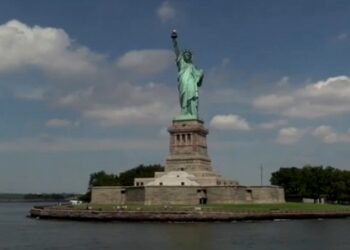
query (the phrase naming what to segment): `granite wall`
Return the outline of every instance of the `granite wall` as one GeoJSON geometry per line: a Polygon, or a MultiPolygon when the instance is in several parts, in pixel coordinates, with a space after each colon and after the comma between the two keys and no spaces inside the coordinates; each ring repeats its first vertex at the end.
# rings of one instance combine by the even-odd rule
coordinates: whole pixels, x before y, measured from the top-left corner
{"type": "Polygon", "coordinates": [[[126,204],[136,204],[143,205],[145,201],[145,188],[143,187],[130,187],[126,189],[126,204]]]}
{"type": "Polygon", "coordinates": [[[257,203],[281,203],[285,202],[283,188],[272,186],[253,186],[249,187],[243,186],[210,186],[206,187],[190,186],[147,186],[145,187],[94,187],[92,190],[92,203],[105,204],[128,204],[161,205],[175,205],[186,204],[190,205],[205,204],[234,204],[257,203]]]}
{"type": "Polygon", "coordinates": [[[252,201],[255,203],[281,203],[285,202],[284,189],[279,187],[273,186],[252,186],[250,187],[246,187],[251,190],[252,190],[252,201]]]}
{"type": "Polygon", "coordinates": [[[101,204],[124,204],[125,202],[125,193],[126,187],[116,186],[101,186],[97,187],[93,187],[92,189],[91,196],[91,201],[92,203],[101,204]]]}
{"type": "Polygon", "coordinates": [[[172,205],[178,205],[183,204],[194,205],[198,204],[197,189],[199,188],[196,186],[161,186],[163,187],[155,186],[148,186],[144,189],[146,190],[145,203],[147,205],[161,205],[165,204],[172,205]]]}

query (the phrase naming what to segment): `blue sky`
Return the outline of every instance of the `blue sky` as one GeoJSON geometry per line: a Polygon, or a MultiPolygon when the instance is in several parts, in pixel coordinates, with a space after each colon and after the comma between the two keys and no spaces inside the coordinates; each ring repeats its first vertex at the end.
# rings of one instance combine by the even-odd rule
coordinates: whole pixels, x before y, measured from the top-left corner
{"type": "Polygon", "coordinates": [[[0,192],[85,192],[90,173],[101,170],[116,173],[141,164],[164,163],[168,150],[168,138],[166,129],[179,111],[177,96],[176,70],[169,32],[174,28],[178,30],[180,47],[193,50],[195,64],[205,71],[204,83],[200,90],[200,114],[209,130],[208,143],[214,169],[224,175],[238,180],[241,184],[252,185],[260,183],[259,165],[264,165],[264,183],[268,183],[270,173],[283,166],[328,165],[349,170],[350,140],[350,65],[349,61],[350,41],[350,1],[274,1],[45,1],[3,1],[0,5],[0,192]]]}

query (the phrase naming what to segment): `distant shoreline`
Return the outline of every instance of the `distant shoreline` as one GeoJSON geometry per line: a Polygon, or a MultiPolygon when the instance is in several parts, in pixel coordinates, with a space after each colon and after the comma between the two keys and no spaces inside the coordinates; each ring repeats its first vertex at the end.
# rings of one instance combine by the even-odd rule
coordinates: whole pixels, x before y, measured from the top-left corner
{"type": "Polygon", "coordinates": [[[41,202],[47,202],[54,203],[52,202],[62,203],[66,203],[70,200],[72,199],[76,199],[82,194],[68,193],[39,193],[41,194],[33,193],[0,193],[0,203],[20,203],[41,202]]]}
{"type": "Polygon", "coordinates": [[[58,203],[66,203],[69,201],[67,200],[60,201],[54,200],[39,200],[41,199],[35,200],[30,200],[24,199],[26,200],[20,199],[11,199],[7,200],[0,200],[0,203],[37,203],[41,202],[45,203],[43,202],[58,203]]]}
{"type": "Polygon", "coordinates": [[[331,211],[306,211],[290,212],[280,211],[258,212],[222,212],[218,211],[214,212],[200,211],[127,211],[120,210],[116,211],[105,211],[81,209],[59,209],[46,206],[34,206],[30,211],[29,216],[33,218],[42,219],[68,220],[83,221],[119,221],[140,222],[144,221],[165,222],[213,222],[217,221],[228,222],[232,221],[263,220],[305,219],[348,218],[350,218],[350,211],[339,212],[331,211]]]}

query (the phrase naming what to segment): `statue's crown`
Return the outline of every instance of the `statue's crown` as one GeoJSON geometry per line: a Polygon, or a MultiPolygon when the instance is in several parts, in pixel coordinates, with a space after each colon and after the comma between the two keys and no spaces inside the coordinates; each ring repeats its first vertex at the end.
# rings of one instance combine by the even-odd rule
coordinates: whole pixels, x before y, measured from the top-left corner
{"type": "Polygon", "coordinates": [[[184,54],[187,53],[191,55],[192,55],[192,51],[188,49],[185,49],[183,52],[184,54]]]}

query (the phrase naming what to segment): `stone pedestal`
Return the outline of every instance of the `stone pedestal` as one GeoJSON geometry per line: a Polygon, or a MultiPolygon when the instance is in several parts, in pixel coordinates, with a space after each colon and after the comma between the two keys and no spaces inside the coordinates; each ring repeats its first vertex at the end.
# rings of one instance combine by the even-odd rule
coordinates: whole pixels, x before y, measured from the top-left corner
{"type": "Polygon", "coordinates": [[[226,179],[213,171],[210,157],[208,156],[207,139],[208,130],[203,125],[203,121],[196,119],[191,120],[173,120],[172,126],[167,129],[170,135],[170,142],[169,155],[166,160],[165,168],[165,172],[156,172],[154,178],[135,178],[134,183],[135,186],[237,186],[239,185],[237,181],[226,179]]]}
{"type": "Polygon", "coordinates": [[[167,157],[165,170],[166,172],[173,171],[184,171],[189,172],[212,171],[211,161],[208,155],[206,135],[207,137],[208,131],[203,125],[203,122],[200,120],[186,120],[182,121],[174,120],[172,126],[167,129],[170,135],[170,155],[167,157]]]}

